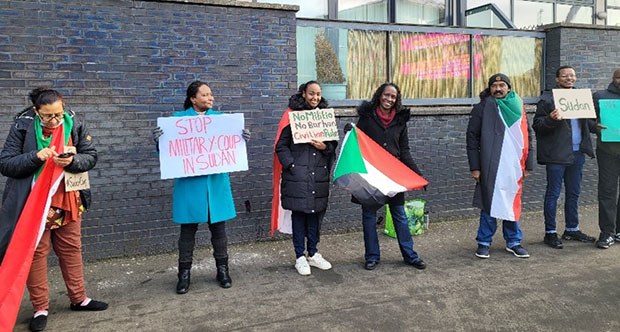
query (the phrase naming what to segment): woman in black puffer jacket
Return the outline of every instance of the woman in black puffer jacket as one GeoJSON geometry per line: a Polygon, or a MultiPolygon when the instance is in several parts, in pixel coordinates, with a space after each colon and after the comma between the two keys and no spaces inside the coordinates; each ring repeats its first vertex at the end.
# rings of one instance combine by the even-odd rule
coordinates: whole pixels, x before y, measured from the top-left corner
{"type": "MultiPolygon", "coordinates": [[[[331,264],[322,257],[317,251],[317,244],[319,240],[320,225],[321,219],[327,207],[331,166],[334,160],[337,141],[331,141],[294,144],[290,124],[283,128],[275,147],[278,160],[282,166],[281,189],[281,203],[283,208],[292,211],[292,229],[296,258],[295,266],[298,272],[303,275],[310,275],[310,265],[326,270],[331,268],[331,264]],[[307,243],[308,259],[305,255],[306,239],[307,243]]],[[[327,101],[321,97],[321,86],[315,81],[311,81],[301,85],[298,92],[289,99],[289,108],[283,116],[288,116],[288,112],[321,108],[327,108],[327,101]]]]}

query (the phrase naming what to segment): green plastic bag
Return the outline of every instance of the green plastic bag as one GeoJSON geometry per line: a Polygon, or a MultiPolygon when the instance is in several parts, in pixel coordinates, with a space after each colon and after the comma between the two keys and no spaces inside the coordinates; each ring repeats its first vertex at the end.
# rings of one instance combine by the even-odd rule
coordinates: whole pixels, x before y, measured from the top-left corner
{"type": "MultiPolygon", "coordinates": [[[[412,200],[405,201],[404,208],[406,214],[411,235],[418,235],[423,234],[425,229],[427,226],[425,223],[425,211],[426,201],[422,199],[414,199],[412,200]]],[[[391,237],[396,238],[396,233],[394,227],[392,218],[389,210],[389,206],[386,204],[386,222],[385,226],[384,233],[385,234],[391,237]]]]}

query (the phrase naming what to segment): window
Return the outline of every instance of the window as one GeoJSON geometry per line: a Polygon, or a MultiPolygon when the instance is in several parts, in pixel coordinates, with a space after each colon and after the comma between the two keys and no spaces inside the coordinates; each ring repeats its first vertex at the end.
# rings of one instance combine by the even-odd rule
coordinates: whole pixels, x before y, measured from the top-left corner
{"type": "Polygon", "coordinates": [[[446,1],[442,0],[396,0],[395,4],[396,22],[399,23],[424,24],[438,25],[445,24],[445,13],[446,1]]]}
{"type": "Polygon", "coordinates": [[[403,99],[436,98],[468,98],[470,60],[469,53],[469,35],[460,34],[395,32],[390,34],[392,80],[401,87],[403,99]]]}
{"type": "Polygon", "coordinates": [[[282,4],[298,5],[300,9],[296,14],[297,17],[312,18],[320,18],[324,19],[328,17],[328,0],[314,0],[310,1],[304,0],[257,0],[257,2],[275,3],[282,4]]]}
{"type": "Polygon", "coordinates": [[[345,20],[363,21],[372,22],[388,22],[388,0],[338,0],[338,19],[345,20]]]}
{"type": "Polygon", "coordinates": [[[511,16],[512,11],[511,9],[510,0],[488,1],[490,0],[468,0],[467,3],[467,9],[470,9],[478,7],[487,4],[491,3],[495,4],[509,19],[511,16]]]}
{"type": "Polygon", "coordinates": [[[513,23],[520,29],[533,29],[541,25],[553,23],[553,3],[547,3],[531,1],[514,0],[514,16],[513,23]]]}
{"type": "Polygon", "coordinates": [[[620,8],[618,9],[609,9],[607,10],[608,14],[607,23],[608,25],[612,25],[620,26],[620,8]]]}
{"type": "Polygon", "coordinates": [[[580,23],[587,24],[593,24],[593,8],[574,5],[568,5],[558,4],[557,7],[556,22],[580,23]]]}

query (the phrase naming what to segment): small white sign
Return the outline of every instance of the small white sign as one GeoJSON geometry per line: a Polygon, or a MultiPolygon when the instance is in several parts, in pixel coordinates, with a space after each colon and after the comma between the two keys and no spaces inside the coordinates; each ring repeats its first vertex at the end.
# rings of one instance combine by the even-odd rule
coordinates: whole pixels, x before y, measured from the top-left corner
{"type": "Polygon", "coordinates": [[[595,118],[596,118],[596,114],[593,102],[591,90],[589,89],[553,89],[553,96],[556,110],[558,109],[563,119],[595,118]]]}

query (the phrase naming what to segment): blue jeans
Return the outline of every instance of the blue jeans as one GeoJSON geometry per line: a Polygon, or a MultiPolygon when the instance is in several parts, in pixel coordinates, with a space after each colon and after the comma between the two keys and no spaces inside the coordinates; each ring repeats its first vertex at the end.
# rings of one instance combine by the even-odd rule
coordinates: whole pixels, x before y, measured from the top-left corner
{"type": "MultiPolygon", "coordinates": [[[[497,220],[489,215],[489,214],[481,210],[480,219],[480,223],[476,239],[479,245],[491,246],[493,235],[495,234],[497,227],[497,220]]],[[[515,221],[503,221],[502,225],[503,227],[503,235],[508,247],[510,248],[521,243],[522,237],[522,233],[519,226],[519,223],[515,221]]]]}
{"type": "MultiPolygon", "coordinates": [[[[419,259],[418,254],[413,250],[414,242],[408,224],[403,205],[390,205],[389,206],[400,249],[403,258],[406,263],[411,263],[419,259]]],[[[365,253],[365,260],[380,262],[380,250],[378,236],[376,226],[376,216],[377,210],[362,206],[362,218],[364,235],[365,253]]]]}
{"type": "Polygon", "coordinates": [[[317,251],[317,244],[319,241],[319,234],[320,228],[319,226],[321,213],[310,213],[310,214],[302,212],[292,211],[292,238],[296,255],[296,259],[305,255],[306,245],[305,243],[307,238],[307,246],[308,256],[312,257],[317,251]]]}
{"type": "Polygon", "coordinates": [[[585,158],[584,154],[578,151],[573,151],[574,161],[572,165],[566,165],[550,164],[546,165],[547,185],[544,200],[545,233],[556,233],[556,221],[557,201],[560,195],[563,181],[565,186],[565,203],[564,207],[565,213],[565,231],[578,231],[578,201],[580,193],[580,185],[582,178],[582,170],[585,162],[585,158]]]}

